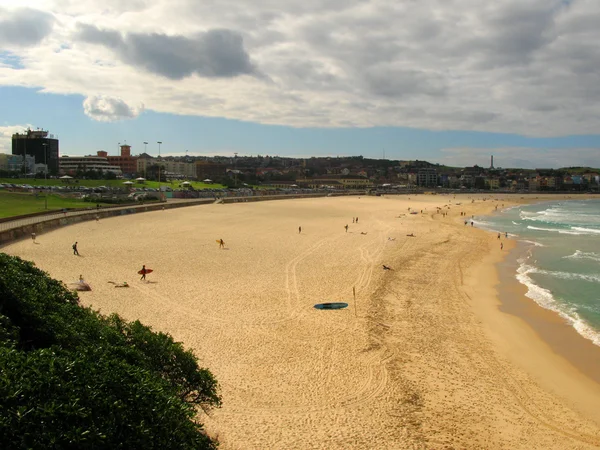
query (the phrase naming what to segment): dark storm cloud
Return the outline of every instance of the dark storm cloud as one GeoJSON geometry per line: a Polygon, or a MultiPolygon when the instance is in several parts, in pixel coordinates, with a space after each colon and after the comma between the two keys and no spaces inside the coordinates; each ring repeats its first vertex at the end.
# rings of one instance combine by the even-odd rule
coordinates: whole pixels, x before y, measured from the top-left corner
{"type": "Polygon", "coordinates": [[[52,30],[55,19],[53,15],[49,13],[29,8],[20,8],[13,10],[7,10],[0,7],[0,47],[25,47],[32,46],[38,43],[48,36],[52,30]]]}
{"type": "Polygon", "coordinates": [[[210,78],[226,78],[247,74],[258,75],[257,71],[244,48],[242,36],[232,30],[220,29],[200,33],[191,38],[154,33],[150,34],[128,33],[123,36],[114,31],[99,29],[91,25],[79,24],[76,38],[81,41],[104,46],[114,51],[123,62],[175,80],[184,78],[194,74],[210,78]]]}

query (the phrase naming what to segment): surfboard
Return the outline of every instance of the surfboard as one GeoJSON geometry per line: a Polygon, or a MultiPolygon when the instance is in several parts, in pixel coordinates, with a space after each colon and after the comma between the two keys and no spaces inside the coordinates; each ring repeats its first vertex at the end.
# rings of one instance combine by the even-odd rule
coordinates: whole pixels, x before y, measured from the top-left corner
{"type": "MultiPolygon", "coordinates": [[[[145,273],[148,274],[154,271],[152,270],[154,269],[145,269],[145,273]]],[[[139,269],[138,274],[140,274],[140,275],[144,273],[144,271],[139,269]]]]}
{"type": "Polygon", "coordinates": [[[314,308],[319,309],[325,310],[338,309],[343,309],[347,307],[349,303],[339,302],[332,302],[330,303],[323,303],[314,305],[314,308]]]}

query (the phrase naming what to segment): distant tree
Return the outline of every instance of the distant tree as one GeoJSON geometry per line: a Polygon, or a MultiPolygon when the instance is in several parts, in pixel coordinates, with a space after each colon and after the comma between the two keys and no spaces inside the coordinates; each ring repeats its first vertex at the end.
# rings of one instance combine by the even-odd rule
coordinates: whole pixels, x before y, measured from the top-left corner
{"type": "Polygon", "coordinates": [[[116,315],[104,317],[88,308],[79,307],[77,294],[67,290],[63,284],[50,278],[31,263],[0,253],[0,434],[3,448],[142,448],[215,449],[217,444],[206,435],[201,424],[194,420],[198,407],[206,411],[221,404],[216,380],[208,370],[199,368],[196,357],[168,335],[155,332],[137,321],[128,323],[116,315]]]}

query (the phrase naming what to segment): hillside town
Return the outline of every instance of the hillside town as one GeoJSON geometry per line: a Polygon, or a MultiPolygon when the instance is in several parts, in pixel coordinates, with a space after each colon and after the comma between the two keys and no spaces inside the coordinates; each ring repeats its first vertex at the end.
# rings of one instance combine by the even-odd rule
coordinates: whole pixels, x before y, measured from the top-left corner
{"type": "Polygon", "coordinates": [[[0,175],[6,177],[17,176],[66,176],[83,179],[134,179],[139,176],[149,180],[171,181],[200,180],[222,184],[230,188],[261,186],[277,189],[308,189],[325,188],[337,190],[384,188],[393,189],[467,189],[520,192],[557,191],[600,191],[600,169],[583,167],[523,169],[495,167],[492,154],[489,167],[450,167],[419,160],[372,159],[356,156],[298,158],[266,155],[247,156],[235,154],[231,156],[152,156],[145,152],[136,155],[132,154],[132,145],[119,145],[119,155],[111,155],[105,151],[98,151],[96,155],[80,156],[59,155],[59,140],[45,130],[27,130],[22,134],[16,133],[12,138],[12,154],[0,154],[0,175]]]}

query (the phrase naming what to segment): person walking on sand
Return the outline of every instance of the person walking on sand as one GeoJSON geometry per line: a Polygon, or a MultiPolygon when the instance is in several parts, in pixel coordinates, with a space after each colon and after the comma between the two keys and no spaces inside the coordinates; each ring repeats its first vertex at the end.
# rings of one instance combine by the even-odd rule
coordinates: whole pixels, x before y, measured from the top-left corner
{"type": "Polygon", "coordinates": [[[219,248],[224,248],[224,243],[223,239],[219,239],[219,248]]]}
{"type": "Polygon", "coordinates": [[[36,233],[32,233],[31,236],[32,240],[35,245],[36,242],[36,233]]]}
{"type": "Polygon", "coordinates": [[[348,224],[346,224],[344,228],[345,228],[347,234],[348,228],[348,224]]]}
{"type": "Polygon", "coordinates": [[[300,234],[302,230],[301,226],[300,225],[298,229],[299,233],[300,234]]]}
{"type": "Polygon", "coordinates": [[[77,247],[78,243],[77,241],[72,245],[73,253],[73,254],[79,256],[78,248],[77,247]]]}
{"type": "Polygon", "coordinates": [[[503,250],[503,245],[502,241],[500,246],[501,250],[503,250]]]}
{"type": "Polygon", "coordinates": [[[143,265],[141,270],[140,271],[141,275],[142,275],[140,279],[141,280],[145,280],[146,278],[146,270],[145,265],[143,265]]]}

